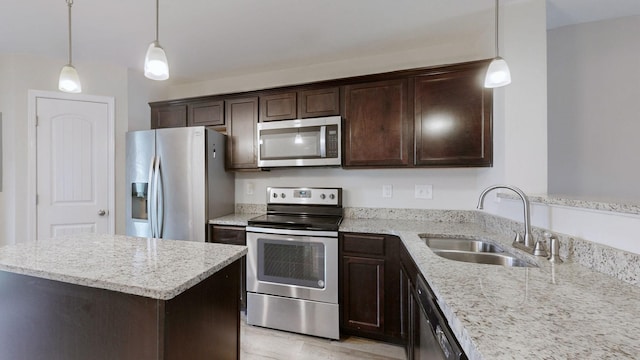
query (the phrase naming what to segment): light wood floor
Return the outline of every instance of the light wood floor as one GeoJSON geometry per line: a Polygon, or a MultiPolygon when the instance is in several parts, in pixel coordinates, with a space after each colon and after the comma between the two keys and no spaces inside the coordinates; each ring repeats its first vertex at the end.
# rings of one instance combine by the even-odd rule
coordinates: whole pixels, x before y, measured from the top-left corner
{"type": "Polygon", "coordinates": [[[243,315],[241,321],[241,360],[261,360],[265,359],[284,360],[294,359],[311,360],[329,359],[342,360],[361,360],[365,359],[378,360],[405,360],[404,347],[356,337],[349,337],[337,341],[248,325],[243,315]]]}

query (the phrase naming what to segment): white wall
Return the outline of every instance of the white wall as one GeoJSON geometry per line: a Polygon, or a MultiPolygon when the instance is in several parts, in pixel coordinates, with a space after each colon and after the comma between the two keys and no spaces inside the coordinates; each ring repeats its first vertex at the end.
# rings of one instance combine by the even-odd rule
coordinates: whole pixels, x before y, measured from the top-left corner
{"type": "Polygon", "coordinates": [[[549,193],[615,198],[629,200],[640,200],[640,168],[637,157],[640,152],[640,143],[637,138],[640,132],[640,43],[637,38],[640,33],[640,15],[618,19],[568,26],[550,30],[548,34],[549,130],[549,193]]]}
{"type": "Polygon", "coordinates": [[[419,209],[469,209],[475,205],[472,200],[476,193],[476,169],[410,169],[356,170],[303,168],[305,169],[274,169],[268,172],[256,173],[236,173],[236,203],[266,204],[266,187],[271,186],[287,186],[342,187],[344,191],[343,206],[350,207],[414,208],[419,209]],[[415,198],[415,185],[433,185],[433,199],[428,200],[415,198]],[[382,198],[382,185],[392,185],[392,198],[382,198]],[[252,188],[254,194],[248,194],[252,188]]]}
{"type": "MultiPolygon", "coordinates": [[[[28,148],[27,144],[28,90],[56,91],[59,72],[65,61],[64,59],[49,59],[26,55],[1,55],[0,60],[0,109],[3,113],[4,179],[3,195],[0,199],[0,205],[3,209],[4,216],[0,219],[0,243],[11,243],[15,241],[26,241],[27,219],[27,168],[28,148]]],[[[116,214],[124,214],[124,135],[128,128],[127,121],[127,69],[108,65],[83,63],[76,65],[83,85],[83,93],[93,95],[110,96],[115,98],[116,198],[116,214]]],[[[116,215],[116,232],[124,232],[124,219],[116,215]]]]}
{"type": "MultiPolygon", "coordinates": [[[[514,83],[507,88],[495,90],[494,109],[494,167],[477,169],[345,170],[336,169],[322,170],[313,169],[279,170],[263,173],[236,173],[236,202],[241,203],[265,203],[264,188],[270,185],[334,185],[346,188],[345,206],[361,207],[470,209],[475,206],[480,189],[486,185],[508,181],[530,192],[545,192],[547,180],[546,169],[546,74],[546,18],[544,2],[530,0],[508,5],[502,12],[501,30],[503,54],[511,65],[514,83]],[[414,184],[433,184],[434,200],[421,200],[413,198],[414,184]],[[394,185],[394,196],[390,199],[380,197],[383,184],[394,185]],[[255,195],[246,195],[246,187],[251,182],[255,188],[255,195]]],[[[420,48],[375,56],[304,66],[277,71],[228,77],[170,87],[167,93],[168,99],[244,91],[410,68],[421,67],[489,58],[493,56],[493,10],[486,14],[488,26],[486,32],[471,35],[463,41],[443,44],[437,47],[420,48]]]]}

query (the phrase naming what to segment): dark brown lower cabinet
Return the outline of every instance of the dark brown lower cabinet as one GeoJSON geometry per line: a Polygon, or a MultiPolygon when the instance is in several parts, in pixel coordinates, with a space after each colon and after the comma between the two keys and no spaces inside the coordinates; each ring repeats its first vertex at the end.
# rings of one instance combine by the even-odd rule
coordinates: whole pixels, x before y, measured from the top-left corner
{"type": "Polygon", "coordinates": [[[402,343],[400,312],[400,299],[398,295],[400,288],[400,274],[399,257],[400,239],[394,236],[354,233],[341,233],[339,240],[340,273],[339,297],[341,321],[341,333],[396,343],[402,343]]]}
{"type": "Polygon", "coordinates": [[[23,275],[0,271],[0,359],[95,360],[130,360],[213,359],[240,359],[240,315],[238,298],[227,295],[238,291],[240,261],[236,261],[189,289],[169,300],[162,300],[23,275]]]}
{"type": "MultiPolygon", "coordinates": [[[[246,234],[245,227],[241,226],[232,226],[210,225],[209,228],[209,242],[246,246],[246,234]]],[[[246,310],[246,256],[241,258],[240,281],[240,287],[239,291],[240,295],[240,305],[242,310],[246,310]]]]}

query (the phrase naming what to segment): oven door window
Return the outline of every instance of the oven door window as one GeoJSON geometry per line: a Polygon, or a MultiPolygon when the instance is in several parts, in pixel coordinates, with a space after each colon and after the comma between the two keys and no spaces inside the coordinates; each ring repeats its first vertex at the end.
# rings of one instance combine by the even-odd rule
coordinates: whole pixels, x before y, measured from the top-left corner
{"type": "Polygon", "coordinates": [[[325,247],[323,243],[315,242],[290,241],[267,239],[258,239],[258,272],[257,276],[259,281],[320,289],[324,289],[325,285],[325,247]]]}
{"type": "Polygon", "coordinates": [[[312,127],[308,127],[285,129],[260,130],[260,156],[262,160],[300,159],[309,158],[322,158],[321,147],[321,134],[319,125],[312,127]]]}

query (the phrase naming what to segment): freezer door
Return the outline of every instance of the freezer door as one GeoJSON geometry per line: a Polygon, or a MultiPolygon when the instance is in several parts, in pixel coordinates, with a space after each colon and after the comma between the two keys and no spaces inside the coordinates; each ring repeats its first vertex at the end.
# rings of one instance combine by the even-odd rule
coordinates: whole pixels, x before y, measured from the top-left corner
{"type": "Polygon", "coordinates": [[[205,127],[188,127],[181,128],[160,129],[156,130],[156,158],[159,177],[157,184],[158,198],[158,222],[157,227],[160,231],[160,237],[167,239],[179,240],[206,241],[206,200],[207,196],[206,187],[205,158],[205,127]]]}
{"type": "Polygon", "coordinates": [[[126,201],[126,234],[130,236],[151,237],[150,218],[148,210],[150,205],[152,188],[151,190],[150,171],[155,154],[155,130],[141,131],[128,132],[126,136],[126,182],[127,186],[126,201]]]}

